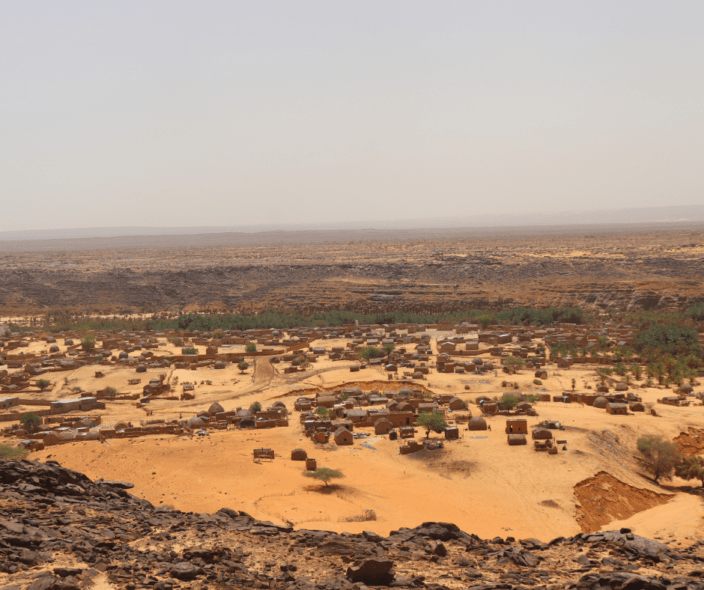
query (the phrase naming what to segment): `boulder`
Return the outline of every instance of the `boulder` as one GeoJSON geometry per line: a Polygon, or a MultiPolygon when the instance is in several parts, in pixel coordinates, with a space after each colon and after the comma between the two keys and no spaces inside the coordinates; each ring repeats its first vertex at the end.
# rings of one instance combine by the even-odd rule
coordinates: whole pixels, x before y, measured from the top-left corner
{"type": "Polygon", "coordinates": [[[190,581],[205,573],[202,568],[188,562],[180,562],[173,565],[168,573],[174,578],[184,581],[190,581]]]}
{"type": "Polygon", "coordinates": [[[378,559],[370,559],[364,561],[355,563],[355,565],[349,567],[346,573],[347,579],[353,583],[362,583],[369,586],[388,586],[394,579],[393,564],[392,560],[378,559]]]}

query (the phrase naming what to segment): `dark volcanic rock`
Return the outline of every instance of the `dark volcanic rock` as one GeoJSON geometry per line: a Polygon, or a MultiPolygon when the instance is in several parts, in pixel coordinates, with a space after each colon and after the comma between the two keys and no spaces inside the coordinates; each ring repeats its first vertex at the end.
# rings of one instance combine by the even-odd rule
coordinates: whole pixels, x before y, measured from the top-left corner
{"type": "Polygon", "coordinates": [[[365,590],[366,585],[443,590],[449,588],[498,589],[675,590],[704,588],[701,565],[704,561],[704,543],[674,551],[663,543],[639,537],[626,529],[556,539],[547,544],[537,539],[484,539],[465,533],[453,524],[427,522],[415,528],[401,528],[385,538],[369,530],[361,534],[300,530],[256,520],[246,513],[225,507],[214,514],[188,514],[150,504],[107,482],[97,482],[57,464],[26,461],[0,462],[0,569],[21,590],[67,590],[87,588],[98,572],[105,572],[114,588],[170,590],[180,588],[280,588],[288,590],[365,590]],[[73,563],[89,564],[90,569],[59,566],[73,563]]]}
{"type": "Polygon", "coordinates": [[[367,585],[380,586],[385,586],[390,584],[394,578],[393,567],[393,562],[389,560],[382,560],[370,559],[349,567],[346,574],[348,580],[352,582],[360,582],[367,585]]]}

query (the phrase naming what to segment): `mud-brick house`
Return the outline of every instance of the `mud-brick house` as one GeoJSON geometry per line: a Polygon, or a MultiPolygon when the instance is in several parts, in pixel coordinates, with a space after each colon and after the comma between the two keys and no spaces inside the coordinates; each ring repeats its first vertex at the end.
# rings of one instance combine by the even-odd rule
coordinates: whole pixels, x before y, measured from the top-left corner
{"type": "Polygon", "coordinates": [[[459,439],[459,431],[458,427],[454,426],[450,427],[446,427],[444,432],[445,434],[445,439],[450,440],[454,440],[459,439]]]}
{"type": "Polygon", "coordinates": [[[395,428],[399,428],[404,426],[408,426],[412,427],[415,423],[415,414],[411,411],[399,411],[395,412],[390,412],[382,416],[387,420],[392,423],[395,428]]]}
{"type": "Polygon", "coordinates": [[[7,397],[0,397],[0,410],[8,409],[15,406],[19,405],[19,397],[7,397]]]}
{"type": "Polygon", "coordinates": [[[343,426],[341,426],[334,432],[333,436],[335,443],[339,446],[345,446],[353,444],[353,436],[351,432],[343,426]]]}
{"type": "Polygon", "coordinates": [[[84,411],[92,409],[104,409],[105,404],[97,401],[96,397],[84,397],[82,398],[63,399],[51,402],[50,408],[57,412],[84,411]]]}
{"type": "Polygon", "coordinates": [[[506,421],[505,433],[509,435],[514,434],[521,434],[525,435],[528,434],[528,428],[526,419],[510,419],[506,421]]]}
{"type": "Polygon", "coordinates": [[[448,404],[448,408],[451,410],[455,411],[457,410],[461,410],[465,408],[465,404],[461,399],[457,397],[454,397],[449,400],[448,404]]]}
{"type": "Polygon", "coordinates": [[[349,420],[354,423],[359,423],[366,422],[369,414],[368,410],[360,409],[345,410],[345,417],[349,420]]]}
{"type": "Polygon", "coordinates": [[[375,435],[385,435],[389,433],[394,427],[391,421],[385,418],[380,418],[374,423],[375,435]]]}
{"type": "Polygon", "coordinates": [[[440,353],[451,354],[455,353],[456,349],[456,343],[451,341],[445,341],[438,344],[438,350],[440,353]]]}
{"type": "Polygon", "coordinates": [[[319,407],[332,408],[338,401],[334,395],[320,395],[316,400],[316,405],[319,407]]]}
{"type": "Polygon", "coordinates": [[[608,403],[606,407],[607,413],[617,415],[628,415],[628,405],[624,403],[608,403]]]}
{"type": "Polygon", "coordinates": [[[527,440],[525,434],[507,434],[507,441],[510,446],[514,446],[525,445],[527,444],[527,440]]]}

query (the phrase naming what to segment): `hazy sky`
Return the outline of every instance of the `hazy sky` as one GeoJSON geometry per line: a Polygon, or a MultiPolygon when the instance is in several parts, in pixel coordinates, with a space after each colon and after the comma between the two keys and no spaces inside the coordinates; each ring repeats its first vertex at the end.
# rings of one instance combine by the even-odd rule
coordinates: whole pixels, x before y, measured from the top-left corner
{"type": "Polygon", "coordinates": [[[0,230],[136,225],[158,226],[231,225],[459,216],[503,212],[704,203],[704,3],[700,1],[441,1],[191,1],[67,1],[0,0],[0,230]]]}

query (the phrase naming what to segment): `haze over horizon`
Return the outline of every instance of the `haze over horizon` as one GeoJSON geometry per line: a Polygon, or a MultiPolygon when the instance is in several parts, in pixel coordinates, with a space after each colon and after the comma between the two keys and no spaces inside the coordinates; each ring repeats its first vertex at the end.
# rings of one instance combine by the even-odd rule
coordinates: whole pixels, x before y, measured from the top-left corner
{"type": "Polygon", "coordinates": [[[696,74],[704,57],[704,39],[700,34],[704,5],[693,0],[667,4],[643,0],[618,2],[438,2],[397,1],[344,3],[267,1],[249,4],[168,2],[101,4],[71,0],[60,3],[33,1],[0,4],[0,64],[4,79],[0,100],[6,116],[0,119],[0,233],[109,227],[186,228],[201,227],[358,226],[374,219],[381,228],[402,220],[462,220],[484,216],[526,217],[547,211],[568,216],[576,212],[695,207],[704,202],[704,81],[696,74]]]}

